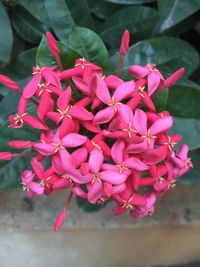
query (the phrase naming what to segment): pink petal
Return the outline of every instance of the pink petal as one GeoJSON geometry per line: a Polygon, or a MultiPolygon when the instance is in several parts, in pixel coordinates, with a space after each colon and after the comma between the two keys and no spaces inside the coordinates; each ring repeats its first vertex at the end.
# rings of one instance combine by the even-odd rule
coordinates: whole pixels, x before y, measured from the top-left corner
{"type": "Polygon", "coordinates": [[[96,182],[94,182],[90,187],[89,191],[88,192],[88,200],[90,203],[95,204],[97,200],[98,200],[102,193],[103,189],[102,183],[96,182]]]}
{"type": "Polygon", "coordinates": [[[40,120],[44,121],[48,112],[52,111],[54,106],[54,103],[52,99],[50,94],[45,92],[42,95],[37,111],[37,114],[40,119],[40,120]]]}
{"type": "Polygon", "coordinates": [[[161,119],[156,120],[153,124],[150,129],[151,130],[151,134],[154,135],[155,135],[162,132],[166,131],[171,128],[171,127],[173,123],[173,118],[170,116],[166,117],[165,117],[161,119]]]}
{"type": "Polygon", "coordinates": [[[81,164],[82,163],[86,161],[88,153],[86,148],[83,147],[83,148],[78,149],[74,151],[71,155],[73,163],[74,163],[75,167],[79,167],[81,164]]]}
{"type": "Polygon", "coordinates": [[[116,102],[118,102],[128,97],[130,97],[134,90],[135,86],[135,83],[132,79],[131,81],[125,82],[120,84],[115,91],[113,96],[116,102]]]}
{"type": "Polygon", "coordinates": [[[121,84],[123,83],[123,80],[122,80],[116,76],[112,75],[110,75],[106,77],[105,78],[104,80],[108,88],[115,89],[121,84]]]}
{"type": "Polygon", "coordinates": [[[93,120],[94,117],[92,113],[88,111],[83,107],[79,106],[74,106],[70,107],[69,115],[70,115],[74,118],[81,120],[87,121],[89,120],[93,120]]]}
{"type": "Polygon", "coordinates": [[[113,145],[111,149],[111,154],[112,158],[116,164],[121,164],[123,161],[124,154],[125,144],[122,140],[117,140],[113,145]]]}
{"type": "Polygon", "coordinates": [[[38,195],[42,195],[44,191],[44,187],[35,182],[30,182],[28,185],[28,186],[32,192],[33,192],[38,195]]]}
{"type": "Polygon", "coordinates": [[[139,134],[144,135],[147,133],[147,118],[146,114],[143,110],[139,109],[137,109],[135,110],[134,119],[134,127],[138,132],[139,134]]]}
{"type": "Polygon", "coordinates": [[[151,96],[159,86],[160,82],[160,77],[156,74],[158,73],[154,71],[152,72],[148,75],[148,94],[151,96]]]}
{"type": "Polygon", "coordinates": [[[98,79],[97,82],[97,89],[96,94],[99,99],[104,103],[106,104],[110,104],[112,102],[110,94],[108,89],[105,83],[102,79],[98,79]]]}
{"type": "Polygon", "coordinates": [[[124,191],[126,187],[126,184],[125,183],[121,183],[123,184],[113,186],[113,194],[118,194],[124,191]]]}
{"type": "Polygon", "coordinates": [[[129,67],[128,71],[137,78],[143,78],[149,74],[149,69],[147,67],[143,67],[138,65],[134,65],[130,67],[129,67]]]}
{"type": "Polygon", "coordinates": [[[64,70],[61,74],[60,79],[63,80],[70,79],[74,76],[78,76],[82,75],[83,71],[83,69],[79,66],[77,67],[75,67],[70,69],[64,70]]]}
{"type": "Polygon", "coordinates": [[[89,162],[90,171],[93,173],[99,173],[101,167],[103,163],[104,159],[102,151],[99,149],[95,148],[91,153],[90,155],[89,162]]]}
{"type": "Polygon", "coordinates": [[[0,160],[11,160],[14,156],[12,153],[8,152],[0,152],[0,160]]]}
{"type": "Polygon", "coordinates": [[[188,147],[186,144],[182,144],[176,152],[176,154],[180,159],[185,160],[187,159],[188,155],[189,148],[188,147]]]}
{"type": "Polygon", "coordinates": [[[28,99],[24,98],[23,94],[20,98],[18,105],[18,109],[17,107],[18,111],[19,116],[20,115],[23,115],[26,111],[26,110],[28,103],[28,99]]]}
{"type": "Polygon", "coordinates": [[[127,124],[130,123],[132,123],[133,119],[133,113],[131,109],[128,105],[122,104],[121,104],[117,106],[117,110],[120,117],[123,122],[127,124]]]}
{"type": "Polygon", "coordinates": [[[31,163],[31,167],[32,165],[33,170],[39,179],[43,179],[43,174],[44,170],[42,165],[41,162],[39,162],[36,158],[32,158],[31,163]]]}
{"type": "Polygon", "coordinates": [[[23,91],[23,96],[28,99],[29,98],[31,98],[35,93],[39,85],[39,83],[42,77],[41,74],[36,74],[29,82],[26,86],[23,91]]]}
{"type": "Polygon", "coordinates": [[[170,87],[171,87],[176,83],[179,78],[180,80],[180,77],[184,74],[185,70],[185,68],[181,68],[175,72],[169,77],[165,80],[164,85],[164,86],[169,88],[170,87]]]}
{"type": "Polygon", "coordinates": [[[91,181],[91,177],[88,175],[82,175],[80,171],[75,169],[67,172],[69,173],[71,179],[76,183],[81,184],[85,184],[91,181]]]}
{"type": "Polygon", "coordinates": [[[67,106],[68,107],[71,100],[72,96],[71,88],[69,86],[62,94],[58,99],[57,104],[58,108],[62,111],[66,110],[67,106]]]}
{"type": "Polygon", "coordinates": [[[33,145],[33,149],[37,150],[37,151],[43,155],[47,155],[45,156],[51,155],[55,153],[55,148],[57,148],[53,145],[44,143],[37,143],[33,145]]]}
{"type": "Polygon", "coordinates": [[[95,116],[93,122],[95,124],[100,124],[108,122],[112,119],[115,113],[114,108],[110,107],[108,107],[104,109],[99,111],[95,116]]]}
{"type": "Polygon", "coordinates": [[[144,197],[136,193],[133,195],[132,201],[131,199],[131,204],[137,206],[144,206],[146,203],[146,201],[144,197]]]}
{"type": "Polygon", "coordinates": [[[126,179],[126,175],[117,173],[117,172],[106,171],[102,171],[100,174],[100,176],[102,180],[110,183],[115,185],[119,184],[124,183],[124,182],[126,179]]]}
{"type": "Polygon", "coordinates": [[[28,125],[34,128],[44,130],[48,130],[47,126],[46,126],[40,121],[36,118],[28,114],[27,113],[24,117],[23,115],[23,121],[28,125]]]}
{"type": "Polygon", "coordinates": [[[89,93],[89,88],[88,84],[81,79],[82,78],[77,77],[73,77],[72,80],[73,81],[76,88],[86,95],[90,94],[89,93]]]}
{"type": "Polygon", "coordinates": [[[87,137],[79,134],[73,133],[71,133],[69,134],[62,139],[62,145],[66,147],[75,147],[79,146],[83,144],[87,141],[87,137]]]}
{"type": "Polygon", "coordinates": [[[64,149],[60,149],[59,152],[59,154],[62,166],[64,170],[68,172],[69,171],[74,167],[74,164],[73,164],[71,156],[68,151],[64,149]]]}
{"type": "Polygon", "coordinates": [[[147,146],[147,142],[145,141],[142,142],[137,144],[132,144],[127,147],[126,152],[129,153],[140,153],[144,151],[145,149],[146,151],[147,146]]]}
{"type": "Polygon", "coordinates": [[[59,75],[54,71],[51,70],[53,69],[49,67],[45,67],[43,71],[42,72],[42,76],[46,82],[49,82],[56,87],[59,87],[60,89],[61,85],[59,75]]]}
{"type": "Polygon", "coordinates": [[[52,120],[56,122],[58,124],[60,121],[60,117],[61,117],[60,113],[51,111],[47,113],[47,117],[52,120]]]}
{"type": "Polygon", "coordinates": [[[141,161],[138,159],[134,157],[132,157],[128,159],[125,162],[125,166],[132,169],[140,171],[147,170],[149,167],[141,161]]]}

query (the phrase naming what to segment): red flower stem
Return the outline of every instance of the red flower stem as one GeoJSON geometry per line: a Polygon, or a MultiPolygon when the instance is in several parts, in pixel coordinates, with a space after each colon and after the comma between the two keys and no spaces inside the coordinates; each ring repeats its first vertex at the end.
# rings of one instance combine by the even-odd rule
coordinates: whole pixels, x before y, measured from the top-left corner
{"type": "Polygon", "coordinates": [[[73,192],[71,191],[64,206],[64,209],[67,209],[70,204],[72,200],[73,194],[73,192]]]}
{"type": "Polygon", "coordinates": [[[59,55],[57,58],[56,56],[56,61],[61,71],[65,70],[64,69],[61,61],[59,55]]]}
{"type": "Polygon", "coordinates": [[[120,56],[118,65],[117,70],[117,77],[121,76],[120,75],[120,73],[123,63],[124,57],[121,53],[120,56]]]}
{"type": "Polygon", "coordinates": [[[36,154],[32,152],[33,153],[29,152],[31,153],[20,153],[12,155],[16,158],[16,157],[20,157],[33,156],[36,154]]]}

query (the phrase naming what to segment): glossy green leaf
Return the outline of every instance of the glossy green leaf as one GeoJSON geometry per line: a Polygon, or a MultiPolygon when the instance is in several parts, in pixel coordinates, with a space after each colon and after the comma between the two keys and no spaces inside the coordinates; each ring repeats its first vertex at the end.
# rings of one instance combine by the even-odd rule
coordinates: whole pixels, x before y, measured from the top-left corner
{"type": "Polygon", "coordinates": [[[126,5],[115,5],[117,4],[101,1],[87,0],[87,2],[92,13],[97,17],[104,20],[114,13],[115,12],[119,10],[126,5]]]}
{"type": "MultiPolygon", "coordinates": [[[[36,65],[42,66],[46,65],[47,66],[55,65],[56,66],[57,64],[54,57],[51,54],[47,46],[45,37],[43,37],[38,48],[36,59],[36,65]]],[[[80,57],[80,54],[68,45],[61,42],[58,42],[59,47],[61,52],[61,60],[64,68],[69,68],[73,66],[76,59],[80,57]]]]}
{"type": "Polygon", "coordinates": [[[168,100],[168,89],[166,89],[164,90],[153,98],[154,106],[155,104],[156,110],[157,112],[161,112],[166,109],[167,104],[168,100]]]}
{"type": "Polygon", "coordinates": [[[75,24],[72,17],[65,0],[44,0],[45,5],[51,24],[52,29],[53,29],[57,36],[61,41],[66,41],[73,28],[75,27],[75,24]]]}
{"type": "Polygon", "coordinates": [[[193,150],[195,151],[190,151],[189,156],[192,160],[192,161],[194,168],[192,169],[181,177],[179,181],[182,183],[187,184],[199,184],[200,182],[200,163],[199,165],[200,159],[200,150],[193,150]]]}
{"type": "Polygon", "coordinates": [[[31,43],[38,43],[40,40],[42,36],[48,29],[48,27],[47,26],[43,24],[34,17],[24,8],[20,6],[19,6],[12,10],[11,14],[13,25],[18,34],[25,40],[31,43]]]}
{"type": "Polygon", "coordinates": [[[9,18],[5,9],[2,3],[0,1],[0,61],[9,62],[12,50],[13,42],[13,35],[11,26],[9,18]]]}
{"type": "Polygon", "coordinates": [[[138,34],[140,39],[151,35],[153,29],[158,19],[158,14],[155,9],[141,6],[138,7],[128,7],[120,10],[115,13],[111,16],[109,16],[107,20],[101,25],[99,29],[100,35],[106,43],[107,43],[112,47],[119,47],[122,35],[125,29],[128,29],[131,34],[136,38],[138,34]]]}
{"type": "Polygon", "coordinates": [[[87,28],[79,27],[75,28],[69,36],[68,43],[72,48],[80,53],[82,57],[86,58],[88,60],[101,66],[102,67],[107,68],[109,64],[109,58],[107,50],[103,42],[97,34],[91,30],[87,28]]]}
{"type": "Polygon", "coordinates": [[[74,21],[78,26],[87,27],[91,29],[94,29],[94,23],[86,0],[75,0],[77,1],[71,0],[65,0],[70,11],[72,17],[74,21]]]}
{"type": "Polygon", "coordinates": [[[167,108],[174,116],[185,118],[191,118],[200,119],[200,104],[199,106],[200,100],[200,86],[196,86],[188,85],[183,83],[179,83],[169,90],[169,96],[167,108]]]}
{"type": "Polygon", "coordinates": [[[45,24],[49,26],[50,24],[49,18],[48,17],[47,12],[45,8],[44,1],[42,0],[26,1],[28,0],[18,0],[18,4],[22,6],[34,17],[38,20],[45,24]]]}
{"type": "Polygon", "coordinates": [[[158,0],[158,5],[160,13],[162,17],[162,21],[160,29],[162,32],[177,24],[200,9],[200,1],[198,0],[158,0]]]}
{"type": "MultiPolygon", "coordinates": [[[[157,37],[148,40],[142,41],[130,47],[128,52],[125,58],[122,72],[127,72],[128,67],[135,64],[144,65],[151,63],[155,63],[160,70],[166,74],[167,76],[171,73],[184,66],[186,70],[184,76],[186,77],[190,76],[193,72],[199,65],[199,53],[188,43],[180,39],[171,37],[157,37]]],[[[116,69],[118,62],[119,57],[119,53],[116,53],[111,59],[113,69],[116,69]]]]}
{"type": "Polygon", "coordinates": [[[172,128],[170,131],[171,134],[176,134],[180,133],[182,135],[182,139],[181,143],[187,143],[191,151],[192,150],[199,148],[200,148],[200,120],[196,119],[181,118],[175,117],[174,119],[174,123],[172,128]]]}
{"type": "Polygon", "coordinates": [[[105,0],[103,1],[119,4],[125,4],[129,5],[129,4],[133,5],[144,4],[149,3],[154,1],[156,0],[105,0]]]}

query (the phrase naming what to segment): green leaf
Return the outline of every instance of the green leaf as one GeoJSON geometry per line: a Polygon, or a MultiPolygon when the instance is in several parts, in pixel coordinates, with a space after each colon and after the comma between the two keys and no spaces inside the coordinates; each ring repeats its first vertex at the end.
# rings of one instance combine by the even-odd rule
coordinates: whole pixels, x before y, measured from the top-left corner
{"type": "Polygon", "coordinates": [[[93,29],[94,29],[94,24],[93,19],[90,13],[90,11],[87,4],[86,0],[75,0],[77,1],[71,0],[65,0],[75,23],[79,26],[86,27],[93,29]]]}
{"type": "Polygon", "coordinates": [[[168,89],[166,89],[164,90],[153,98],[154,106],[155,104],[156,110],[157,112],[161,112],[166,109],[168,98],[168,89]]]}
{"type": "Polygon", "coordinates": [[[27,10],[20,6],[19,6],[12,10],[11,14],[13,25],[18,34],[25,40],[31,43],[38,43],[40,40],[43,34],[47,31],[48,31],[48,27],[47,26],[43,24],[30,14],[27,10]]]}
{"type": "Polygon", "coordinates": [[[199,107],[200,99],[200,86],[187,85],[187,84],[179,82],[179,83],[169,90],[169,97],[167,106],[167,110],[169,110],[172,115],[176,116],[176,117],[200,119],[200,105],[199,107]]]}
{"type": "MultiPolygon", "coordinates": [[[[47,65],[45,66],[57,65],[57,64],[54,57],[51,54],[47,46],[46,41],[46,39],[43,35],[43,37],[38,48],[36,59],[36,65],[42,66],[47,65]]],[[[59,47],[61,52],[61,60],[64,68],[69,68],[73,67],[75,60],[80,57],[80,54],[76,51],[71,48],[68,44],[65,44],[61,42],[58,42],[59,47]]]]}
{"type": "Polygon", "coordinates": [[[158,19],[158,13],[155,9],[141,6],[137,7],[128,7],[120,10],[108,17],[108,19],[99,27],[100,35],[106,43],[107,43],[112,47],[119,47],[121,38],[123,33],[125,29],[128,29],[130,33],[134,35],[136,39],[138,34],[140,39],[146,37],[151,36],[153,28],[156,23],[158,19]]]}
{"type": "Polygon", "coordinates": [[[81,197],[76,197],[76,200],[77,204],[79,207],[80,208],[86,212],[96,212],[103,208],[104,206],[105,208],[105,205],[91,204],[89,203],[87,199],[79,198],[81,197]]]}
{"type": "Polygon", "coordinates": [[[174,123],[172,129],[170,130],[170,134],[176,134],[180,133],[182,135],[182,139],[181,143],[187,143],[191,151],[200,147],[200,120],[196,119],[191,119],[174,117],[174,123]]]}
{"type": "Polygon", "coordinates": [[[105,0],[103,1],[119,4],[129,4],[133,5],[144,4],[156,1],[154,0],[105,0]]]}
{"type": "Polygon", "coordinates": [[[87,28],[80,27],[76,27],[71,33],[68,40],[68,44],[75,50],[79,52],[81,56],[94,63],[99,65],[104,68],[108,68],[109,62],[109,58],[107,50],[103,42],[97,34],[91,30],[87,28]]]}
{"type": "Polygon", "coordinates": [[[30,167],[29,160],[28,162],[27,157],[23,158],[16,158],[10,161],[6,162],[5,163],[4,165],[0,167],[0,189],[4,189],[13,188],[17,187],[21,185],[21,179],[20,179],[22,171],[30,167]]]}
{"type": "Polygon", "coordinates": [[[13,42],[13,35],[11,26],[9,18],[5,9],[1,2],[0,3],[0,61],[9,62],[12,50],[13,42]]]}
{"type": "Polygon", "coordinates": [[[119,10],[124,6],[120,5],[116,5],[113,3],[112,3],[101,1],[87,0],[89,7],[92,13],[99,18],[104,20],[110,16],[111,15],[118,10],[119,10]]]}
{"type": "Polygon", "coordinates": [[[48,17],[47,12],[45,8],[44,1],[42,0],[26,1],[28,0],[18,0],[18,4],[22,6],[34,17],[38,20],[40,21],[44,24],[50,26],[50,22],[48,17]]]}
{"type": "MultiPolygon", "coordinates": [[[[185,67],[186,69],[184,76],[186,77],[190,76],[193,72],[199,65],[199,53],[188,43],[178,38],[168,37],[158,37],[139,42],[130,47],[128,52],[125,58],[123,67],[122,71],[126,73],[129,66],[136,64],[141,65],[145,65],[149,63],[155,63],[159,69],[163,72],[168,75],[173,72],[182,67],[185,67]]],[[[115,70],[118,63],[119,53],[117,53],[111,57],[111,61],[113,67],[115,70]]]]}
{"type": "Polygon", "coordinates": [[[192,160],[192,161],[194,168],[192,169],[188,172],[182,176],[181,177],[179,181],[184,184],[200,184],[200,163],[199,165],[200,159],[200,150],[189,151],[189,156],[192,160]]]}
{"type": "Polygon", "coordinates": [[[45,5],[51,24],[51,26],[59,39],[63,41],[67,41],[67,39],[72,30],[75,26],[73,19],[66,3],[65,0],[44,0],[45,5]]]}
{"type": "Polygon", "coordinates": [[[160,13],[162,17],[162,21],[160,29],[161,33],[162,32],[166,30],[180,22],[200,9],[200,1],[198,0],[189,0],[191,1],[185,0],[158,0],[158,5],[160,13]]]}
{"type": "MultiPolygon", "coordinates": [[[[5,68],[1,71],[1,73],[8,76],[14,80],[19,83],[19,84],[23,89],[23,87],[28,81],[27,77],[31,76],[32,72],[32,67],[36,64],[35,60],[36,56],[37,48],[32,48],[34,49],[27,50],[19,55],[17,58],[10,62],[10,64],[5,68]]],[[[9,93],[10,92],[7,88],[0,84],[0,94],[5,95],[9,93]]]]}

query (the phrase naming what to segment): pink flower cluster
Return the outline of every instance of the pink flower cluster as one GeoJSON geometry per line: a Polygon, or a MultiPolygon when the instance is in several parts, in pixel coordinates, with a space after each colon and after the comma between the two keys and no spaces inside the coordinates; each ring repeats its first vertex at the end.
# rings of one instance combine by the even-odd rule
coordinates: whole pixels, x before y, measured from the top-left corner
{"type": "MultiPolygon", "coordinates": [[[[167,87],[174,85],[184,72],[183,67],[166,79],[163,76],[153,63],[143,66],[134,65],[129,68],[128,72],[134,76],[133,80],[125,81],[114,75],[105,76],[101,67],[82,58],[76,60],[74,67],[64,70],[60,58],[60,51],[57,43],[51,34],[47,32],[47,45],[57,61],[58,67],[33,67],[33,77],[23,90],[16,83],[4,75],[0,75],[0,82],[12,90],[21,94],[16,114],[9,116],[10,128],[22,128],[25,124],[36,129],[40,132],[40,137],[37,142],[30,140],[27,135],[27,140],[13,140],[8,143],[10,147],[23,150],[28,148],[31,152],[15,154],[10,152],[0,152],[0,160],[10,160],[16,157],[32,157],[30,161],[30,169],[24,170],[21,176],[23,187],[31,198],[34,195],[50,194],[55,190],[68,189],[70,193],[66,203],[57,218],[54,227],[56,232],[66,219],[66,210],[73,195],[87,199],[89,203],[102,205],[111,198],[117,204],[113,209],[114,215],[119,215],[129,210],[132,217],[140,218],[154,213],[154,207],[157,199],[165,194],[169,189],[174,188],[177,177],[188,171],[192,166],[191,160],[187,157],[188,151],[187,145],[182,145],[175,151],[175,146],[181,139],[181,135],[169,135],[168,132],[173,123],[173,117],[166,111],[157,114],[152,98],[167,87]],[[35,105],[37,111],[35,115],[29,114],[27,108],[30,102],[35,105]],[[50,165],[46,168],[44,162],[49,157],[50,165]],[[77,91],[81,97],[77,101],[76,96],[77,91]]],[[[128,50],[129,34],[126,30],[121,43],[118,75],[123,62],[123,58],[128,50]]]]}

